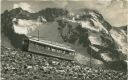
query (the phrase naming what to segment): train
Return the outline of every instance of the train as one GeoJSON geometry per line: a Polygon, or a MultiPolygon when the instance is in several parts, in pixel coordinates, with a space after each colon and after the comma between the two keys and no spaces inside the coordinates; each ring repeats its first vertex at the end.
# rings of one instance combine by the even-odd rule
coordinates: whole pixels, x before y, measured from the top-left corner
{"type": "Polygon", "coordinates": [[[32,37],[27,38],[29,39],[24,39],[23,42],[23,48],[21,48],[25,51],[26,51],[38,54],[49,56],[63,59],[68,60],[72,60],[70,61],[74,60],[74,58],[76,54],[75,50],[74,50],[68,46],[66,45],[61,44],[59,43],[46,40],[39,40],[39,39],[35,37],[34,38],[32,37]]]}

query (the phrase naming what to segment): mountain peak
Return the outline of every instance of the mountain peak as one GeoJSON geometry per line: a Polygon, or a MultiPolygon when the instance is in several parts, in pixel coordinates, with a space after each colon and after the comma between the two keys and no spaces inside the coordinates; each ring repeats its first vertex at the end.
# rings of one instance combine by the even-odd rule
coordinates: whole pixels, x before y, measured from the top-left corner
{"type": "Polygon", "coordinates": [[[18,13],[22,11],[25,11],[20,7],[16,8],[15,8],[10,11],[10,12],[14,12],[18,13]]]}

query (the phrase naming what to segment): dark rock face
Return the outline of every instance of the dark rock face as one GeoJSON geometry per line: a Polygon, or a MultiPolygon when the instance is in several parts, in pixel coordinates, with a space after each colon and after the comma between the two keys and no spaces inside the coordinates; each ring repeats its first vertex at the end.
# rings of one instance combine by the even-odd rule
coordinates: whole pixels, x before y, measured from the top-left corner
{"type": "Polygon", "coordinates": [[[76,24],[74,25],[70,24],[70,21],[69,23],[65,21],[59,20],[57,21],[60,26],[58,29],[61,36],[64,41],[69,43],[74,44],[77,42],[82,45],[85,46],[87,46],[85,45],[90,43],[87,41],[89,41],[87,37],[88,37],[87,30],[86,29],[82,29],[81,25],[76,24]]]}
{"type": "Polygon", "coordinates": [[[22,41],[26,38],[27,40],[27,37],[23,34],[16,34],[13,27],[12,20],[12,15],[9,13],[11,12],[5,11],[3,15],[2,13],[1,19],[2,17],[1,24],[2,27],[1,28],[2,35],[6,36],[10,41],[14,48],[16,48],[21,49],[22,47],[22,41]]]}
{"type": "Polygon", "coordinates": [[[119,27],[117,28],[119,29],[127,35],[127,31],[128,25],[119,27]]]}
{"type": "MultiPolygon", "coordinates": [[[[110,33],[115,43],[117,51],[120,53],[120,58],[121,60],[126,60],[127,59],[127,56],[128,54],[127,53],[128,53],[128,43],[127,43],[127,35],[125,31],[126,31],[125,29],[124,30],[120,28],[113,28],[110,30],[110,33]]],[[[125,28],[125,27],[124,27],[125,28]]]]}

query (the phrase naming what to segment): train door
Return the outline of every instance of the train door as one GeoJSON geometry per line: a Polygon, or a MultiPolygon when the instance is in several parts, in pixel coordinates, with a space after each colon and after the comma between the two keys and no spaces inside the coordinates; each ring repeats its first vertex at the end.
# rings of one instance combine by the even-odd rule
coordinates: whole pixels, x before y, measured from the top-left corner
{"type": "Polygon", "coordinates": [[[22,42],[22,46],[23,44],[22,49],[24,51],[28,51],[29,39],[25,38],[22,42]]]}

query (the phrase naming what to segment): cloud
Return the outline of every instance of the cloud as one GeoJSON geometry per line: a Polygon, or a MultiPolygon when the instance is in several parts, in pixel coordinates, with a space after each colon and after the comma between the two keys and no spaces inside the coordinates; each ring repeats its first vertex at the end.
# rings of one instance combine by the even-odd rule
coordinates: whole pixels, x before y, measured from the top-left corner
{"type": "Polygon", "coordinates": [[[116,27],[126,25],[128,24],[128,8],[127,4],[128,6],[128,1],[124,0],[87,0],[85,1],[80,1],[72,2],[70,3],[68,8],[75,9],[84,8],[95,9],[99,11],[103,16],[105,19],[106,20],[113,26],[118,26],[116,27]]]}
{"type": "Polygon", "coordinates": [[[34,9],[34,11],[42,10],[40,9],[48,7],[54,7],[65,8],[69,10],[70,11],[77,11],[77,9],[84,8],[95,9],[99,11],[110,24],[114,26],[122,26],[128,24],[127,19],[128,15],[127,17],[128,11],[128,1],[126,0],[83,0],[85,1],[81,0],[62,0],[64,1],[60,0],[47,0],[49,1],[45,0],[47,1],[41,0],[36,0],[37,2],[37,3],[33,2],[32,2],[30,6],[28,3],[17,3],[19,4],[15,3],[14,6],[14,8],[19,7],[20,7],[31,12],[33,11],[32,9],[34,9]],[[31,10],[31,6],[32,8],[31,10]],[[39,5],[38,3],[39,2],[39,5]]]}
{"type": "Polygon", "coordinates": [[[24,10],[26,10],[30,12],[33,12],[32,8],[31,10],[31,5],[27,3],[21,2],[22,3],[15,4],[14,3],[13,8],[19,8],[20,7],[24,10]]]}
{"type": "Polygon", "coordinates": [[[62,8],[66,7],[68,4],[68,0],[62,0],[64,1],[60,0],[52,0],[54,4],[62,8]]]}

